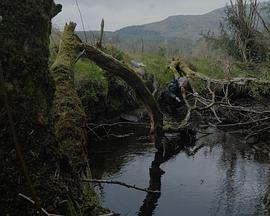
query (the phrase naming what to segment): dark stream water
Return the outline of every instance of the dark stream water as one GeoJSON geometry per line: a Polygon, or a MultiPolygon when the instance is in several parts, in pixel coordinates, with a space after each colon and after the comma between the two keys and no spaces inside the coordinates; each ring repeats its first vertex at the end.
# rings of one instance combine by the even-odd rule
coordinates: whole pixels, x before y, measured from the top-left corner
{"type": "Polygon", "coordinates": [[[109,139],[106,144],[99,146],[94,153],[92,164],[94,177],[98,178],[123,181],[130,184],[145,188],[160,189],[161,194],[148,194],[119,186],[113,185],[107,185],[97,186],[97,190],[101,193],[101,199],[104,206],[124,215],[137,215],[176,216],[180,215],[187,216],[209,216],[213,215],[226,216],[268,215],[263,205],[263,198],[268,184],[270,171],[268,163],[251,148],[247,148],[246,145],[241,144],[241,138],[224,132],[210,130],[211,134],[202,138],[203,134],[197,133],[197,139],[196,146],[203,146],[195,153],[191,153],[196,147],[186,150],[181,151],[169,159],[164,160],[155,150],[152,144],[138,141],[139,134],[132,138],[128,139],[109,139]]]}

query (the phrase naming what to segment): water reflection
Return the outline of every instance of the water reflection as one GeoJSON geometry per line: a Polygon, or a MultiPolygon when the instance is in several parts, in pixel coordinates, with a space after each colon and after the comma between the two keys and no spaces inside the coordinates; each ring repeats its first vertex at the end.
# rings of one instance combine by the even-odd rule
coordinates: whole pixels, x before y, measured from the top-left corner
{"type": "MultiPolygon", "coordinates": [[[[149,182],[149,188],[147,189],[161,191],[161,178],[162,176],[165,172],[162,170],[161,170],[160,166],[163,161],[163,153],[161,152],[156,152],[155,155],[154,161],[153,161],[149,170],[150,181],[149,182]]],[[[143,202],[143,204],[140,208],[138,215],[141,216],[143,216],[152,215],[157,205],[158,199],[159,199],[161,195],[160,193],[156,194],[152,193],[148,193],[146,196],[146,197],[143,202]]]]}
{"type": "MultiPolygon", "coordinates": [[[[186,149],[187,154],[191,154],[188,148],[195,145],[195,138],[196,134],[195,131],[189,130],[184,130],[179,134],[165,134],[166,136],[164,141],[166,146],[167,151],[163,152],[159,151],[155,153],[154,160],[153,160],[149,169],[149,175],[150,179],[149,184],[149,188],[147,189],[161,191],[161,177],[166,173],[160,167],[160,165],[170,160],[172,157],[177,155],[181,151],[185,151],[186,149]]],[[[138,215],[141,216],[146,216],[153,215],[154,211],[157,206],[158,200],[162,194],[147,193],[145,200],[144,198],[143,204],[140,208],[138,215]]]]}
{"type": "MultiPolygon", "coordinates": [[[[102,153],[97,157],[93,155],[93,161],[96,161],[96,169],[95,174],[100,178],[110,177],[112,179],[118,180],[144,187],[147,185],[150,190],[160,190],[162,194],[146,194],[117,187],[108,185],[104,185],[101,190],[103,191],[103,204],[107,207],[112,209],[125,215],[156,215],[160,216],[165,215],[182,215],[189,216],[198,215],[202,216],[217,215],[222,216],[233,215],[237,216],[256,215],[267,215],[262,203],[262,199],[267,186],[269,174],[268,164],[253,150],[241,144],[241,137],[218,131],[213,130],[208,130],[211,134],[197,140],[196,146],[184,149],[178,149],[174,152],[165,156],[161,153],[155,152],[153,147],[146,143],[138,143],[135,137],[127,142],[123,141],[124,145],[117,145],[118,140],[114,145],[110,140],[108,145],[104,147],[100,146],[98,151],[102,153]],[[260,161],[255,160],[259,157],[260,161]]],[[[199,132],[197,138],[203,136],[199,132]]]]}

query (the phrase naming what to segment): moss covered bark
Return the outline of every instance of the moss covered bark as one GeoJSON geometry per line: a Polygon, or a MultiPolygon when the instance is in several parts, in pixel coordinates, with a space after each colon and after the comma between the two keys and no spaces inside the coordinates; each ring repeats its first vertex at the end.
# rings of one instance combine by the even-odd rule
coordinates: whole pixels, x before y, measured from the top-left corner
{"type": "Polygon", "coordinates": [[[76,52],[77,44],[73,37],[73,33],[75,28],[75,24],[71,23],[66,25],[62,36],[58,54],[54,63],[51,68],[50,73],[52,77],[55,89],[53,103],[53,108],[52,112],[53,116],[54,133],[60,146],[60,148],[76,161],[76,164],[82,163],[83,160],[80,158],[85,152],[86,135],[85,131],[86,123],[86,116],[81,103],[74,86],[74,76],[73,67],[77,57],[76,52]]]}
{"type": "MultiPolygon", "coordinates": [[[[59,121],[56,127],[51,127],[52,123],[50,115],[54,93],[54,88],[50,85],[51,81],[49,75],[48,65],[49,49],[49,38],[51,27],[51,18],[59,12],[60,6],[54,4],[53,0],[40,1],[30,0],[1,0],[0,5],[0,15],[2,19],[0,26],[0,60],[3,67],[4,82],[1,86],[0,103],[0,176],[1,188],[0,209],[1,215],[35,215],[34,205],[18,197],[19,192],[31,198],[31,193],[24,177],[20,171],[20,167],[16,157],[15,146],[10,132],[10,126],[2,95],[7,94],[19,142],[22,148],[24,159],[29,169],[30,177],[42,207],[46,208],[49,212],[70,215],[68,209],[71,205],[70,199],[79,204],[85,203],[91,215],[95,206],[91,200],[94,196],[91,191],[84,190],[79,180],[80,176],[76,169],[78,160],[74,160],[70,152],[72,148],[71,143],[75,146],[84,141],[84,136],[79,128],[75,128],[76,138],[72,137],[67,141],[70,134],[69,128],[60,129],[61,125],[68,123],[59,121]],[[63,138],[68,143],[64,147],[57,142],[63,138]],[[51,129],[58,129],[58,133],[51,129]]],[[[80,104],[74,92],[63,94],[80,104]]],[[[58,81],[71,74],[71,70],[65,70],[65,74],[61,75],[58,81]]],[[[82,110],[78,115],[83,121],[84,115],[82,110]]],[[[70,115],[59,108],[63,113],[58,115],[70,115]]],[[[63,56],[61,62],[69,62],[63,56]]],[[[65,92],[60,86],[57,90],[65,92]]],[[[70,100],[68,99],[66,103],[69,107],[70,100]]],[[[72,122],[75,126],[77,122],[72,122]]]]}
{"type": "MultiPolygon", "coordinates": [[[[75,89],[74,82],[74,75],[73,68],[77,58],[79,44],[74,35],[74,32],[76,25],[75,23],[70,23],[65,25],[60,44],[58,54],[54,63],[51,67],[50,73],[53,80],[55,90],[54,94],[52,111],[53,123],[53,132],[60,147],[61,151],[65,153],[72,163],[69,166],[70,173],[71,172],[80,179],[83,178],[91,178],[91,174],[86,153],[86,115],[79,97],[75,89]]],[[[92,187],[86,184],[84,185],[80,183],[83,198],[91,210],[89,214],[95,215],[95,212],[101,210],[98,206],[98,199],[92,187]]]]}
{"type": "MultiPolygon", "coordinates": [[[[49,52],[48,48],[51,25],[51,19],[56,13],[57,8],[52,0],[44,1],[25,0],[15,1],[4,0],[0,2],[0,14],[2,18],[0,25],[0,58],[3,68],[5,86],[9,86],[7,90],[8,100],[14,120],[19,142],[22,147],[23,154],[30,171],[30,176],[37,191],[39,191],[38,195],[47,206],[52,206],[55,199],[54,181],[48,181],[53,175],[53,173],[57,166],[56,162],[60,160],[60,156],[56,146],[50,146],[53,142],[53,138],[48,135],[50,100],[52,93],[49,82],[48,69],[48,60],[49,52]],[[50,155],[49,160],[45,159],[50,155]]],[[[23,193],[31,198],[31,193],[23,175],[19,172],[20,168],[19,164],[16,159],[15,146],[10,135],[10,125],[7,119],[6,109],[3,103],[3,97],[1,97],[0,104],[1,113],[0,130],[0,138],[1,142],[0,151],[0,180],[1,184],[0,191],[1,195],[0,204],[0,210],[1,214],[20,215],[28,215],[32,213],[33,206],[29,206],[25,205],[25,201],[18,198],[18,193],[23,193]]]]}

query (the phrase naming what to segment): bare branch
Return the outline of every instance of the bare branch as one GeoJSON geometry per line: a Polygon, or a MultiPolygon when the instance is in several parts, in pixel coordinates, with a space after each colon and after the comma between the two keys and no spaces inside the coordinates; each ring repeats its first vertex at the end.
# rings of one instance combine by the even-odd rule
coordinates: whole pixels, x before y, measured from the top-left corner
{"type": "Polygon", "coordinates": [[[99,41],[97,43],[97,47],[101,49],[102,47],[103,38],[104,34],[104,19],[102,19],[101,24],[101,28],[99,41]]]}
{"type": "Polygon", "coordinates": [[[83,182],[97,183],[102,184],[113,184],[122,186],[133,189],[140,191],[141,191],[149,193],[162,193],[159,191],[155,191],[144,188],[141,188],[134,185],[130,185],[123,182],[117,181],[104,180],[90,179],[82,179],[83,182]]]}
{"type": "MultiPolygon", "coordinates": [[[[32,204],[35,205],[35,202],[33,200],[21,193],[18,194],[18,195],[32,204]]],[[[47,212],[44,208],[41,208],[41,211],[44,215],[49,216],[63,216],[61,215],[51,214],[47,212]]]]}

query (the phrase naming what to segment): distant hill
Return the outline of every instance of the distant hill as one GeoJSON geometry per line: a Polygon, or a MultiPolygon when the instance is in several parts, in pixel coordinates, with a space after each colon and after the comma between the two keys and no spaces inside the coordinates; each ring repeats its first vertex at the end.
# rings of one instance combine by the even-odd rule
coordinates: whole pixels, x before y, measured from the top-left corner
{"type": "MultiPolygon", "coordinates": [[[[143,25],[131,26],[123,28],[115,32],[116,33],[122,35],[130,35],[142,37],[148,36],[158,36],[166,38],[180,38],[187,39],[196,40],[200,37],[200,33],[207,33],[210,29],[214,34],[219,32],[220,23],[224,21],[225,13],[226,6],[221,8],[217,9],[205,14],[201,15],[183,15],[171,16],[166,19],[159,22],[156,22],[143,25]]],[[[265,7],[270,2],[263,2],[260,6],[260,12],[263,17],[266,21],[269,21],[269,17],[267,16],[266,11],[261,9],[265,7]]]]}
{"type": "Polygon", "coordinates": [[[152,35],[158,35],[162,37],[169,38],[183,38],[195,40],[198,39],[201,32],[205,32],[206,33],[209,29],[213,32],[217,33],[219,28],[220,23],[225,15],[225,7],[224,7],[203,15],[182,15],[172,16],[162,21],[143,25],[137,26],[132,26],[123,28],[115,32],[121,35],[135,35],[139,36],[152,35]]]}
{"type": "MultiPolygon", "coordinates": [[[[129,26],[113,32],[105,32],[105,43],[113,44],[126,51],[135,52],[142,50],[142,46],[144,46],[144,51],[149,52],[158,52],[162,48],[166,48],[167,52],[175,53],[179,52],[190,53],[194,44],[196,47],[196,41],[201,37],[200,34],[210,31],[216,34],[219,32],[220,23],[224,21],[226,7],[223,7],[202,15],[183,15],[171,16],[162,21],[141,25],[129,26]]],[[[99,37],[99,32],[95,31],[87,31],[87,38],[92,41],[99,37]]],[[[261,14],[268,23],[269,19],[265,10],[261,10],[261,14]]],[[[261,8],[265,7],[267,3],[261,3],[261,8]]],[[[84,36],[82,32],[77,33],[84,39],[84,36]]]]}

